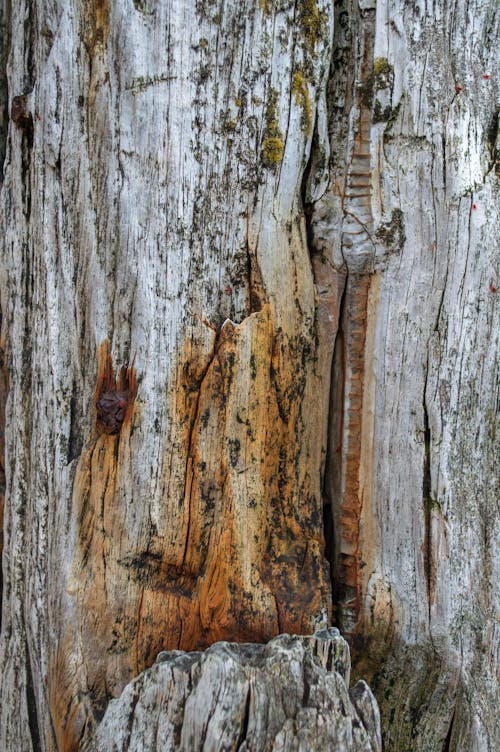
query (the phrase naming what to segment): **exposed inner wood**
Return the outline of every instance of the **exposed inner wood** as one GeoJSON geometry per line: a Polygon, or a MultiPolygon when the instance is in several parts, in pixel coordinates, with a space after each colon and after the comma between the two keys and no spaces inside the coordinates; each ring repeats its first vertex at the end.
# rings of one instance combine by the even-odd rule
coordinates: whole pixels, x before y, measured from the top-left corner
{"type": "Polygon", "coordinates": [[[374,14],[368,10],[359,21],[359,48],[357,60],[359,82],[355,95],[357,117],[351,121],[353,140],[352,149],[346,169],[345,185],[342,199],[343,215],[341,243],[343,257],[347,266],[347,279],[342,306],[341,332],[332,378],[336,385],[333,396],[338,402],[338,415],[330,441],[336,443],[331,452],[331,472],[338,477],[333,482],[334,491],[332,496],[335,549],[333,570],[336,620],[345,634],[352,637],[360,630],[362,616],[361,543],[361,518],[363,502],[361,485],[362,465],[362,431],[365,414],[372,407],[365,404],[364,390],[366,365],[365,358],[366,335],[368,326],[368,304],[373,276],[373,261],[375,250],[373,239],[371,152],[371,99],[365,95],[373,72],[374,14]]]}
{"type": "MultiPolygon", "coordinates": [[[[147,544],[138,550],[133,544],[130,516],[138,513],[133,499],[125,507],[120,489],[124,481],[137,407],[131,402],[119,433],[94,435],[82,452],[75,477],[73,503],[78,532],[78,546],[67,591],[75,606],[82,638],[79,646],[81,673],[75,674],[68,656],[68,642],[76,637],[73,624],[65,627],[50,667],[58,691],[53,697],[52,715],[62,744],[72,750],[84,724],[96,722],[110,695],[116,695],[123,683],[152,664],[160,650],[200,650],[219,640],[264,642],[281,632],[304,634],[327,622],[331,588],[324,550],[319,482],[298,459],[302,450],[304,412],[318,411],[305,375],[315,359],[312,341],[288,338],[275,331],[268,303],[237,326],[228,320],[218,333],[204,324],[207,338],[201,349],[190,340],[179,359],[178,388],[172,393],[176,419],[184,427],[186,452],[185,489],[177,517],[166,518],[163,531],[150,522],[144,532],[147,544]],[[87,699],[85,703],[74,700],[77,686],[87,699]],[[304,365],[304,374],[297,374],[297,363],[304,365]]],[[[105,342],[99,351],[98,376],[94,405],[101,394],[115,387],[136,394],[135,370],[122,368],[116,381],[108,346],[105,342]]]]}

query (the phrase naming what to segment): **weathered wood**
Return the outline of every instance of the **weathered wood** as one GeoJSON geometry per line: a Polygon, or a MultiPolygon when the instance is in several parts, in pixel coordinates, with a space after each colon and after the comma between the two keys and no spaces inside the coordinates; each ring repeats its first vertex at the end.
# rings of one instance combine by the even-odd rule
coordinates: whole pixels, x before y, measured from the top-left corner
{"type": "Polygon", "coordinates": [[[489,750],[497,739],[498,545],[497,417],[498,301],[498,81],[494,67],[499,35],[496,3],[482,0],[406,4],[398,0],[261,0],[133,0],[0,0],[0,92],[2,353],[7,353],[8,373],[1,371],[0,411],[7,387],[2,629],[0,643],[0,749],[73,750],[90,739],[108,704],[166,649],[204,649],[216,640],[267,641],[280,631],[307,633],[334,620],[353,642],[356,675],[364,675],[378,694],[387,750],[489,750]],[[127,407],[109,419],[96,403],[121,371],[127,407]]]}
{"type": "Polygon", "coordinates": [[[314,253],[332,264],[331,287],[346,278],[340,328],[334,355],[329,451],[325,488],[332,505],[333,527],[334,598],[339,627],[352,636],[360,674],[370,677],[381,705],[387,749],[404,750],[492,749],[500,735],[496,714],[485,710],[495,706],[498,669],[498,587],[499,493],[497,465],[498,333],[498,219],[498,77],[494,74],[499,37],[498,6],[487,3],[447,3],[349,2],[336,3],[334,51],[328,101],[333,155],[330,189],[316,205],[310,221],[314,253]]]}
{"type": "MultiPolygon", "coordinates": [[[[315,136],[327,152],[326,133],[314,129],[319,100],[324,103],[334,11],[327,2],[272,5],[254,3],[64,1],[47,4],[41,1],[12,5],[8,75],[9,97],[23,96],[32,130],[11,113],[2,192],[6,332],[13,347],[8,418],[5,621],[0,662],[5,678],[1,740],[18,738],[27,750],[36,737],[46,749],[76,749],[112,698],[163,649],[200,649],[219,639],[264,641],[284,630],[306,633],[329,622],[332,588],[324,552],[321,475],[326,449],[325,399],[331,375],[327,364],[334,340],[317,340],[315,320],[316,295],[309,257],[301,188],[315,136]],[[133,364],[139,389],[123,421],[104,422],[98,405],[103,373],[133,364]],[[19,696],[19,713],[11,714],[7,697],[19,696]]],[[[310,185],[324,181],[325,164],[310,172],[310,185]]]]}
{"type": "Polygon", "coordinates": [[[88,749],[97,752],[136,750],[157,750],[161,752],[236,749],[248,752],[284,751],[323,752],[381,752],[380,722],[376,702],[366,684],[360,682],[348,692],[350,665],[348,645],[335,630],[326,630],[310,638],[279,636],[266,645],[217,643],[203,653],[166,652],[159,655],[157,663],[128,685],[120,697],[111,701],[88,749]]]}

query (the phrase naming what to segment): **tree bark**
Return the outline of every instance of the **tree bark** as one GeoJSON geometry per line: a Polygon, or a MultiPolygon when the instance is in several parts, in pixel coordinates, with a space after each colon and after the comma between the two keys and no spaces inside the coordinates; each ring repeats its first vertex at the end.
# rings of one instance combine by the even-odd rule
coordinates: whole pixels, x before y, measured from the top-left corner
{"type": "Polygon", "coordinates": [[[279,636],[264,646],[218,643],[203,653],[166,652],[159,655],[156,665],[129,684],[119,699],[110,702],[91,748],[103,752],[110,750],[148,749],[197,751],[205,749],[322,750],[331,749],[358,752],[381,752],[380,721],[376,702],[365,682],[360,681],[348,692],[350,661],[347,643],[332,630],[324,630],[309,638],[279,636]]]}
{"type": "Polygon", "coordinates": [[[0,748],[7,750],[72,750],[112,742],[106,731],[113,699],[134,691],[162,650],[201,651],[219,640],[264,643],[280,633],[305,634],[336,623],[353,645],[356,675],[368,678],[380,704],[386,750],[492,750],[495,743],[498,540],[496,455],[498,319],[495,221],[498,217],[498,84],[493,69],[499,15],[493,2],[420,3],[310,0],[225,0],[1,1],[0,155],[3,159],[2,207],[0,419],[6,397],[4,572],[0,666],[2,670],[0,748]]]}
{"type": "Polygon", "coordinates": [[[489,4],[413,5],[362,2],[336,5],[334,72],[330,79],[329,108],[334,149],[331,188],[316,206],[313,244],[324,257],[332,247],[347,268],[340,334],[335,347],[328,465],[326,487],[334,513],[334,596],[339,627],[361,644],[356,671],[368,678],[380,703],[387,749],[494,749],[499,732],[496,714],[491,712],[497,691],[498,541],[498,475],[495,470],[498,381],[498,242],[491,232],[498,221],[498,81],[493,72],[498,33],[498,10],[489,4]]]}

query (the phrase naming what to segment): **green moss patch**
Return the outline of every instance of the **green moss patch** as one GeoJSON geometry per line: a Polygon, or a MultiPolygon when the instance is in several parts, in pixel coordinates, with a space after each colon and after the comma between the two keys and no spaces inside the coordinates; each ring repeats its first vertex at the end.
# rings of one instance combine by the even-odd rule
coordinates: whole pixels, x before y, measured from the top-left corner
{"type": "Polygon", "coordinates": [[[298,70],[294,74],[292,82],[292,93],[294,94],[295,102],[302,110],[302,125],[306,136],[310,134],[312,126],[312,113],[311,102],[306,79],[302,71],[298,70]]]}
{"type": "Polygon", "coordinates": [[[328,16],[326,11],[319,9],[316,0],[300,0],[299,5],[299,19],[305,44],[308,51],[313,55],[317,42],[327,38],[328,30],[328,16]]]}
{"type": "Polygon", "coordinates": [[[279,128],[278,111],[278,93],[275,89],[271,89],[266,109],[265,121],[266,123],[263,136],[262,149],[262,156],[265,167],[274,168],[282,162],[284,151],[284,144],[283,135],[279,128]]]}

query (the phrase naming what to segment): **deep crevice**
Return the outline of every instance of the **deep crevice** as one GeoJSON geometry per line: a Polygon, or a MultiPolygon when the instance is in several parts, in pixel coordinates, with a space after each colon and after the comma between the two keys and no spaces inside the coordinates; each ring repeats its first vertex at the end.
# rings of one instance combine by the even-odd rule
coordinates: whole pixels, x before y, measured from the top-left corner
{"type": "Polygon", "coordinates": [[[345,386],[345,347],[344,324],[347,281],[346,277],[339,308],[339,315],[338,328],[334,344],[331,368],[327,443],[326,462],[322,492],[324,503],[324,510],[328,504],[329,510],[324,512],[325,530],[325,554],[330,566],[333,608],[333,625],[338,627],[338,616],[336,608],[339,601],[339,580],[338,575],[339,537],[338,513],[338,505],[334,503],[341,498],[342,440],[344,421],[344,413],[343,409],[345,386]],[[330,523],[332,528],[326,528],[330,523]]]}
{"type": "Polygon", "coordinates": [[[30,653],[27,639],[25,643],[26,663],[26,696],[29,728],[33,752],[42,752],[42,748],[38,720],[38,714],[35,695],[30,653]]]}
{"type": "Polygon", "coordinates": [[[0,9],[0,110],[0,186],[3,181],[3,169],[6,153],[6,146],[8,127],[8,86],[6,68],[10,46],[11,26],[11,3],[7,0],[0,9]]]}
{"type": "Polygon", "coordinates": [[[238,739],[236,743],[236,750],[239,750],[245,742],[247,738],[249,724],[250,712],[251,692],[251,688],[252,687],[248,686],[247,695],[246,694],[244,713],[239,735],[238,739]]]}
{"type": "Polygon", "coordinates": [[[339,615],[336,608],[340,598],[339,568],[340,564],[339,513],[340,502],[342,491],[342,449],[344,425],[344,414],[343,405],[345,397],[345,339],[342,324],[344,316],[344,298],[343,296],[339,321],[339,333],[336,339],[332,364],[331,397],[330,409],[331,413],[330,424],[328,460],[329,460],[328,476],[331,486],[330,499],[331,497],[333,526],[334,531],[331,554],[332,582],[332,593],[335,617],[334,626],[339,626],[339,615]],[[340,374],[340,379],[334,378],[340,374]]]}
{"type": "Polygon", "coordinates": [[[75,459],[79,457],[82,451],[84,440],[81,430],[82,420],[82,412],[79,399],[78,398],[77,385],[75,380],[73,380],[72,391],[72,395],[70,401],[70,427],[67,462],[69,464],[75,459]]]}
{"type": "Polygon", "coordinates": [[[325,557],[328,563],[329,567],[330,580],[333,590],[334,576],[334,553],[335,549],[334,538],[334,530],[333,519],[332,502],[326,489],[323,491],[323,527],[325,543],[325,557]]]}
{"type": "Polygon", "coordinates": [[[257,249],[251,249],[247,240],[246,247],[246,256],[247,267],[246,271],[247,277],[248,302],[247,309],[247,317],[262,310],[264,306],[268,301],[260,267],[258,262],[257,253],[257,249]]]}
{"type": "Polygon", "coordinates": [[[446,738],[443,745],[442,752],[451,752],[451,740],[452,738],[456,711],[454,709],[452,714],[448,731],[446,738]]]}
{"type": "Polygon", "coordinates": [[[134,687],[134,691],[133,696],[131,700],[128,714],[127,729],[127,737],[123,749],[129,749],[132,735],[135,718],[135,711],[136,707],[139,702],[141,695],[142,686],[142,682],[134,687]]]}
{"type": "Polygon", "coordinates": [[[430,459],[431,435],[428,413],[425,401],[426,382],[424,388],[423,412],[424,430],[424,456],[422,486],[422,490],[424,513],[424,568],[429,610],[432,596],[432,539],[431,530],[432,518],[431,479],[430,459]]]}

